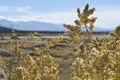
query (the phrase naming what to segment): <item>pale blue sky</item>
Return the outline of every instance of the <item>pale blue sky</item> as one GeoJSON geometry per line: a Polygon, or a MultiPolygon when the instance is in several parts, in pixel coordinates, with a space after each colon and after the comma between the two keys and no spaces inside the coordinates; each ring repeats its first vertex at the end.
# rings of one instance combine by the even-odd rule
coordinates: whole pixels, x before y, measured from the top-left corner
{"type": "Polygon", "coordinates": [[[94,16],[97,16],[98,18],[96,22],[96,26],[113,27],[120,24],[120,0],[0,0],[0,19],[6,19],[14,21],[29,21],[34,20],[43,22],[56,23],[68,23],[73,24],[73,22],[76,18],[77,19],[76,11],[77,7],[82,8],[83,10],[84,5],[88,3],[89,3],[90,7],[90,8],[95,7],[96,9],[94,16]]]}
{"type": "Polygon", "coordinates": [[[91,6],[95,6],[97,9],[97,7],[106,6],[110,7],[111,6],[120,7],[120,0],[0,0],[0,6],[16,7],[22,7],[26,6],[30,7],[29,10],[33,12],[38,12],[42,13],[47,12],[57,12],[66,11],[70,11],[76,9],[78,7],[82,7],[87,3],[91,4],[89,5],[91,6]]]}

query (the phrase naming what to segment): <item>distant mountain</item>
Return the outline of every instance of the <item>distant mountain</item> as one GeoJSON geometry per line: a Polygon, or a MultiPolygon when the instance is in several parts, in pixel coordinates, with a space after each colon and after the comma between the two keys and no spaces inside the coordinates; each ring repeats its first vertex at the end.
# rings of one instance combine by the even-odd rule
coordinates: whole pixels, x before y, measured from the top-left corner
{"type": "Polygon", "coordinates": [[[114,31],[114,29],[101,27],[94,27],[93,31],[96,32],[110,32],[114,31]]]}
{"type": "MultiPolygon", "coordinates": [[[[23,22],[24,21],[15,22],[3,19],[1,19],[0,22],[0,26],[5,26],[3,27],[10,28],[13,24],[14,29],[18,30],[31,31],[66,31],[67,29],[63,27],[63,24],[56,24],[41,22],[37,21],[33,21],[23,22]]],[[[101,27],[103,28],[99,27],[95,27],[94,30],[96,32],[107,32],[114,31],[110,28],[108,29],[101,27]]]]}
{"type": "Polygon", "coordinates": [[[10,33],[11,31],[11,29],[0,26],[0,33],[5,33],[3,32],[10,33]]]}
{"type": "Polygon", "coordinates": [[[13,24],[13,28],[17,30],[21,30],[30,31],[65,31],[66,30],[63,26],[62,24],[57,24],[47,23],[36,21],[22,22],[24,21],[18,22],[9,21],[7,20],[4,19],[0,20],[0,26],[6,26],[4,27],[8,28],[12,27],[13,24]]]}

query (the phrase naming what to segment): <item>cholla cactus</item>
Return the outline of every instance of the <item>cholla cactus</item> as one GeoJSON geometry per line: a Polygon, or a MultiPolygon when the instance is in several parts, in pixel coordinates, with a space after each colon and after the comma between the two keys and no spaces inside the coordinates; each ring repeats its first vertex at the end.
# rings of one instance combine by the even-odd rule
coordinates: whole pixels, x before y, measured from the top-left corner
{"type": "Polygon", "coordinates": [[[120,26],[117,26],[115,30],[115,32],[111,32],[110,35],[114,37],[120,37],[120,26]]]}
{"type": "Polygon", "coordinates": [[[120,37],[120,26],[117,26],[115,30],[116,35],[120,37]]]}
{"type": "Polygon", "coordinates": [[[112,40],[110,38],[104,37],[100,43],[98,39],[92,39],[91,37],[92,31],[94,27],[94,23],[96,19],[95,17],[90,18],[89,16],[94,13],[95,8],[89,9],[89,5],[87,4],[84,9],[82,13],[78,7],[77,11],[79,19],[75,21],[76,26],[64,24],[65,27],[69,29],[69,32],[66,33],[70,38],[76,50],[74,54],[75,54],[76,57],[73,63],[72,62],[72,66],[73,72],[71,78],[73,80],[116,80],[114,79],[118,80],[120,77],[120,70],[117,68],[120,68],[118,65],[120,64],[120,63],[116,61],[120,60],[120,54],[119,56],[120,50],[120,41],[118,37],[120,36],[120,29],[119,25],[115,30],[116,31],[110,34],[118,39],[112,40]],[[86,29],[86,32],[81,29],[84,28],[86,29]],[[86,36],[83,36],[84,35],[86,36]],[[117,69],[119,70],[116,70],[117,69]]]}
{"type": "Polygon", "coordinates": [[[14,80],[30,80],[30,79],[29,76],[30,78],[29,74],[25,68],[21,67],[17,67],[11,79],[14,80]]]}
{"type": "MultiPolygon", "coordinates": [[[[55,63],[53,59],[49,53],[51,52],[49,51],[51,47],[52,47],[56,44],[63,40],[63,38],[64,37],[60,36],[58,37],[54,39],[53,39],[47,43],[45,44],[45,48],[43,49],[37,48],[39,47],[34,48],[34,53],[38,55],[39,57],[37,59],[33,59],[33,57],[28,54],[26,56],[21,54],[19,59],[18,62],[18,66],[14,72],[13,70],[12,79],[13,80],[60,80],[59,73],[58,69],[57,71],[58,64],[55,63]]],[[[28,36],[27,40],[31,40],[34,36],[35,35],[31,33],[29,37],[28,36]]],[[[27,41],[23,40],[25,44],[25,42],[27,41]]]]}
{"type": "Polygon", "coordinates": [[[11,39],[17,39],[18,36],[15,31],[13,27],[12,29],[11,27],[12,33],[11,39]]]}
{"type": "Polygon", "coordinates": [[[83,43],[83,48],[86,49],[84,48],[90,49],[91,46],[89,44],[92,40],[92,33],[94,26],[95,20],[96,22],[96,17],[92,17],[90,16],[94,13],[95,9],[96,8],[89,9],[89,5],[87,3],[85,7],[82,12],[78,7],[77,12],[78,16],[78,20],[73,21],[75,22],[75,25],[64,24],[64,27],[70,30],[67,32],[66,33],[67,37],[68,35],[72,43],[73,41],[73,44],[77,44],[75,45],[79,50],[79,45],[80,45],[82,41],[83,43]]]}
{"type": "Polygon", "coordinates": [[[76,26],[75,24],[75,26],[67,24],[64,24],[64,28],[65,27],[71,31],[66,34],[71,38],[69,39],[75,40],[77,35],[78,36],[81,38],[82,38],[81,35],[81,33],[84,33],[85,37],[83,37],[87,39],[87,40],[91,39],[91,34],[94,27],[94,22],[95,24],[96,17],[89,17],[94,13],[95,9],[96,8],[89,9],[89,5],[87,4],[84,9],[82,13],[81,11],[78,7],[77,11],[78,17],[80,19],[76,20],[75,21],[76,26]],[[86,30],[81,30],[84,29],[86,30]],[[85,32],[82,32],[83,31],[85,32]]]}

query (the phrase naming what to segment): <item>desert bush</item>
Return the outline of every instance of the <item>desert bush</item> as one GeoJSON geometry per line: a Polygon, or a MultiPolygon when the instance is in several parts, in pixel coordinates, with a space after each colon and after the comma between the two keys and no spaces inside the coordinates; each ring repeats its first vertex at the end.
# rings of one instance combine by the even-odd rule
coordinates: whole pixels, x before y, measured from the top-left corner
{"type": "Polygon", "coordinates": [[[11,27],[11,33],[12,31],[11,39],[17,39],[18,37],[17,33],[15,32],[14,28],[11,27]]]}
{"type": "Polygon", "coordinates": [[[90,17],[93,13],[95,9],[96,8],[89,9],[89,5],[87,4],[84,9],[82,13],[78,7],[77,11],[79,20],[76,20],[75,23],[77,25],[72,25],[64,24],[65,27],[69,29],[69,33],[68,31],[67,34],[70,38],[71,39],[71,43],[74,45],[75,51],[74,53],[73,53],[76,57],[72,65],[73,72],[71,78],[73,80],[119,80],[120,78],[120,63],[117,61],[120,60],[120,39],[118,38],[120,34],[120,26],[116,27],[115,32],[112,32],[111,35],[115,37],[112,41],[110,38],[106,38],[106,37],[102,39],[102,42],[99,42],[99,40],[95,38],[95,39],[91,36],[93,28],[94,28],[94,23],[96,19],[95,17],[90,17]],[[86,29],[87,30],[82,30],[82,27],[86,29]],[[85,35],[84,37],[82,36],[85,35]]]}
{"type": "MultiPolygon", "coordinates": [[[[65,33],[69,38],[70,40],[71,41],[67,44],[71,44],[73,47],[73,51],[72,51],[75,56],[74,61],[73,61],[71,66],[70,66],[72,70],[71,76],[71,80],[119,80],[120,78],[120,31],[120,26],[117,26],[114,32],[111,32],[110,34],[112,38],[110,38],[104,37],[100,42],[99,39],[95,38],[92,37],[92,32],[94,28],[94,24],[96,20],[96,17],[91,17],[95,10],[95,8],[93,8],[89,9],[89,5],[87,4],[83,10],[82,12],[78,7],[77,12],[78,16],[78,20],[75,20],[75,25],[65,24],[64,25],[65,28],[69,29],[69,31],[65,33]]],[[[33,50],[34,54],[37,55],[37,59],[32,56],[28,54],[23,54],[24,48],[28,41],[32,40],[37,33],[30,33],[26,38],[21,40],[21,41],[18,40],[14,37],[15,42],[10,42],[7,47],[10,51],[10,55],[13,57],[8,61],[6,62],[0,56],[0,68],[2,68],[7,76],[7,79],[10,80],[61,80],[61,78],[59,75],[58,65],[59,64],[55,63],[54,59],[50,54],[50,49],[55,45],[63,40],[63,38],[62,36],[58,36],[58,37],[49,41],[44,46],[44,48],[35,47],[33,50]]],[[[13,34],[15,33],[13,30],[13,34]]]]}
{"type": "Polygon", "coordinates": [[[60,80],[59,73],[58,69],[57,71],[58,64],[54,62],[54,60],[49,53],[50,53],[50,47],[51,49],[54,45],[63,40],[62,36],[60,36],[56,38],[51,40],[43,46],[45,47],[41,49],[37,47],[35,47],[33,52],[35,53],[33,54],[38,56],[38,58],[36,59],[34,59],[33,56],[32,56],[28,54],[23,54],[24,49],[26,44],[27,44],[27,42],[33,39],[36,34],[37,36],[37,33],[31,33],[24,39],[23,39],[20,41],[16,39],[15,39],[14,43],[12,42],[9,43],[7,47],[9,48],[10,52],[10,54],[12,57],[9,62],[8,62],[5,64],[9,63],[10,68],[4,66],[4,70],[8,70],[6,74],[7,74],[11,75],[6,77],[8,77],[8,80],[60,80]]]}

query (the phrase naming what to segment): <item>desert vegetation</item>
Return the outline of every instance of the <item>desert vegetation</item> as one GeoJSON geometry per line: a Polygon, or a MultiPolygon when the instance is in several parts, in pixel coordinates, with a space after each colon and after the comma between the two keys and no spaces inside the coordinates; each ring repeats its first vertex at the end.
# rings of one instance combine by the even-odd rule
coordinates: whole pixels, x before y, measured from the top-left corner
{"type": "Polygon", "coordinates": [[[101,37],[101,39],[92,35],[95,35],[93,34],[94,24],[97,18],[91,15],[95,12],[95,8],[89,8],[89,4],[86,4],[84,9],[82,10],[78,8],[77,11],[78,16],[78,20],[75,20],[75,25],[65,24],[64,23],[64,27],[68,29],[68,30],[65,34],[49,39],[44,42],[40,43],[36,43],[33,41],[36,37],[40,37],[38,41],[39,42],[40,42],[41,38],[44,40],[41,36],[38,36],[38,32],[32,33],[32,32],[27,36],[23,38],[20,38],[14,30],[12,30],[11,41],[9,41],[2,46],[0,47],[3,47],[8,50],[10,56],[8,57],[0,56],[0,76],[1,80],[119,80],[120,78],[120,30],[120,26],[116,27],[115,31],[110,33],[110,37],[101,37]],[[71,70],[66,73],[68,74],[61,74],[65,71],[61,69],[61,63],[62,65],[65,61],[67,62],[63,65],[66,65],[66,70],[71,70]],[[32,54],[28,54],[25,50],[29,48],[31,51],[32,49],[32,54]],[[63,47],[64,44],[64,48],[62,48],[60,52],[56,50],[59,50],[59,47],[63,47]],[[68,50],[71,54],[64,55],[68,50]],[[59,60],[59,57],[62,57],[62,61],[59,60]],[[64,76],[68,76],[68,78],[64,78],[64,76]],[[29,43],[32,42],[32,44],[29,43]]]}

